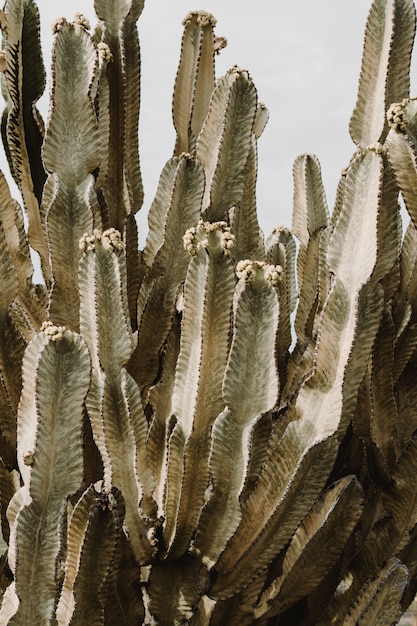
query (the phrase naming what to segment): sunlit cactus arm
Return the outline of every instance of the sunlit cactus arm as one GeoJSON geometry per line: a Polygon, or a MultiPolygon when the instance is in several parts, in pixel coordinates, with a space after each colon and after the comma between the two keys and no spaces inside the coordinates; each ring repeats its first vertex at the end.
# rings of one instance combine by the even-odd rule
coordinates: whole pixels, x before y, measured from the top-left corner
{"type": "Polygon", "coordinates": [[[316,589],[327,572],[340,555],[346,543],[361,515],[363,506],[363,489],[355,476],[349,476],[339,481],[320,497],[298,528],[291,540],[282,563],[282,573],[263,592],[254,613],[256,617],[271,617],[279,615],[287,608],[316,589]],[[323,556],[318,561],[314,556],[319,553],[323,556]]]}
{"type": "Polygon", "coordinates": [[[178,492],[177,513],[166,522],[164,537],[171,553],[180,555],[188,548],[204,501],[204,494],[209,482],[208,456],[210,447],[210,429],[218,414],[223,410],[222,383],[230,345],[230,328],[233,294],[235,286],[235,271],[230,257],[233,241],[230,231],[223,222],[211,224],[200,222],[197,227],[189,230],[184,237],[184,245],[192,256],[187,275],[184,291],[184,305],[180,351],[177,364],[171,411],[177,422],[168,445],[167,501],[172,500],[172,493],[178,492]],[[178,456],[182,467],[179,477],[171,470],[178,465],[178,456]]]}
{"type": "Polygon", "coordinates": [[[57,22],[53,56],[52,92],[50,113],[43,150],[44,164],[54,184],[54,192],[46,213],[47,235],[50,249],[53,283],[49,311],[51,319],[64,323],[75,330],[79,328],[79,303],[77,273],[80,256],[79,241],[84,232],[90,232],[101,224],[93,212],[89,196],[93,192],[94,178],[91,172],[99,165],[99,137],[97,124],[89,92],[96,66],[96,52],[89,35],[85,29],[86,24],[75,22],[71,24],[57,22]]]}
{"type": "Polygon", "coordinates": [[[279,316],[277,288],[280,278],[280,268],[260,262],[243,261],[238,264],[237,269],[240,280],[236,288],[234,308],[234,332],[232,345],[223,383],[223,397],[227,408],[217,419],[214,425],[210,458],[210,472],[213,480],[212,493],[206,506],[203,510],[197,531],[195,549],[209,568],[214,565],[241,520],[242,512],[239,499],[246,477],[249,452],[248,439],[254,420],[260,415],[274,409],[278,400],[279,386],[275,348],[279,316]],[[245,331],[251,327],[251,336],[245,331]]]}
{"type": "Polygon", "coordinates": [[[183,21],[184,27],[180,58],[173,95],[173,120],[177,135],[174,154],[179,155],[185,152],[193,152],[195,148],[195,143],[207,114],[209,103],[215,84],[214,57],[214,28],[217,22],[212,15],[202,11],[196,11],[188,14],[183,21]]]}
{"type": "Polygon", "coordinates": [[[115,517],[111,501],[114,496],[105,494],[101,495],[95,491],[94,487],[90,486],[83,494],[74,507],[69,523],[67,541],[67,553],[65,565],[65,575],[56,611],[56,617],[59,625],[74,623],[83,624],[104,623],[104,607],[106,600],[105,594],[106,588],[105,582],[111,568],[117,543],[119,528],[119,521],[115,517]]]}
{"type": "Polygon", "coordinates": [[[235,206],[230,208],[229,213],[232,232],[235,238],[235,243],[233,257],[237,262],[246,259],[255,259],[261,261],[265,261],[265,247],[263,234],[260,228],[257,215],[256,190],[257,172],[258,168],[257,151],[257,142],[254,132],[252,135],[250,149],[245,168],[245,180],[241,201],[235,206]]]}
{"type": "Polygon", "coordinates": [[[102,233],[96,231],[91,235],[85,235],[80,244],[84,251],[80,264],[79,276],[81,312],[80,326],[91,352],[93,366],[92,383],[87,399],[87,406],[95,440],[102,457],[106,490],[112,485],[121,490],[126,504],[126,524],[129,530],[129,537],[139,563],[147,562],[154,549],[145,535],[151,526],[155,508],[152,498],[154,484],[146,451],[147,422],[142,407],[139,388],[124,367],[130,358],[135,345],[135,338],[131,332],[127,300],[124,245],[118,232],[111,229],[102,233]]]}
{"type": "Polygon", "coordinates": [[[229,208],[238,204],[242,199],[245,177],[245,167],[251,145],[250,141],[257,109],[257,96],[255,87],[247,72],[235,66],[218,82],[212,96],[207,116],[197,141],[196,151],[197,157],[204,166],[207,183],[203,203],[203,218],[211,221],[224,220],[229,208]]]}
{"type": "Polygon", "coordinates": [[[299,343],[306,341],[312,336],[311,321],[316,308],[323,304],[324,295],[318,293],[320,271],[319,264],[319,257],[321,233],[330,224],[326,199],[322,181],[319,160],[313,155],[301,155],[295,161],[293,167],[294,188],[292,232],[296,235],[300,243],[300,247],[297,260],[298,289],[300,294],[294,326],[299,343]]]}
{"type": "Polygon", "coordinates": [[[9,622],[4,621],[0,612],[0,620],[4,623],[48,623],[52,617],[56,592],[56,560],[59,549],[59,528],[66,498],[79,489],[83,475],[82,452],[82,406],[90,380],[90,360],[86,346],[80,337],[60,327],[45,324],[42,332],[35,337],[26,350],[23,367],[23,389],[18,418],[17,449],[19,467],[23,484],[10,503],[8,515],[11,526],[9,563],[14,575],[15,588],[5,594],[16,594],[18,601],[18,610],[9,622]]]}
{"type": "MultiPolygon", "coordinates": [[[[355,408],[358,388],[364,374],[373,340],[378,328],[382,303],[378,286],[364,288],[372,276],[377,282],[388,271],[385,263],[381,261],[378,237],[381,187],[383,183],[384,166],[382,157],[374,151],[370,151],[356,161],[349,174],[352,186],[328,246],[327,263],[336,276],[331,287],[321,318],[314,370],[301,386],[295,405],[289,408],[289,417],[294,410],[295,421],[291,422],[263,467],[253,491],[245,506],[241,523],[215,568],[222,573],[215,586],[215,592],[223,594],[237,589],[248,574],[248,561],[255,562],[258,571],[267,565],[273,554],[283,547],[301,520],[295,521],[299,513],[304,517],[308,510],[302,512],[296,486],[302,479],[304,487],[302,505],[306,506],[309,499],[312,505],[333,462],[331,458],[335,451],[335,434],[339,429],[344,430],[355,408]],[[287,458],[285,485],[291,485],[291,490],[281,500],[280,491],[270,478],[277,473],[276,465],[283,458],[287,458]],[[254,524],[255,509],[265,516],[261,525],[254,524]],[[358,235],[358,223],[367,243],[363,246],[358,235]],[[289,450],[295,446],[298,450],[292,460],[289,450]],[[364,222],[364,206],[367,206],[367,218],[364,222]]],[[[384,225],[388,231],[389,222],[384,225]]]]}
{"type": "Polygon", "coordinates": [[[104,111],[105,118],[108,123],[108,141],[103,159],[105,163],[105,179],[101,178],[100,183],[103,190],[108,214],[104,225],[111,226],[123,232],[125,219],[130,214],[139,210],[143,201],[143,191],[140,171],[138,149],[139,79],[139,44],[136,26],[136,22],[143,9],[144,0],[125,0],[115,3],[110,0],[95,0],[95,10],[102,23],[103,34],[102,42],[108,46],[111,59],[107,64],[105,73],[102,77],[102,81],[108,81],[108,85],[104,88],[104,102],[101,98],[101,87],[98,88],[98,111],[104,111]]]}
{"type": "Polygon", "coordinates": [[[48,253],[46,241],[40,218],[40,209],[43,187],[46,177],[41,157],[41,147],[43,139],[43,121],[36,107],[36,103],[44,91],[45,85],[45,73],[40,45],[40,29],[38,8],[32,0],[8,0],[5,5],[6,15],[6,66],[5,77],[9,102],[5,133],[8,145],[6,152],[11,160],[11,170],[21,191],[29,222],[28,233],[30,244],[40,255],[46,280],[50,278],[48,268],[48,253]]]}
{"type": "Polygon", "coordinates": [[[415,6],[413,0],[378,0],[373,2],[368,18],[365,36],[365,42],[357,101],[350,122],[350,133],[353,140],[358,146],[364,148],[376,142],[383,142],[387,132],[386,112],[392,102],[398,102],[409,96],[409,88],[410,82],[409,73],[416,21],[415,6]]]}
{"type": "Polygon", "coordinates": [[[417,100],[405,98],[402,102],[392,104],[387,113],[388,122],[390,129],[386,141],[388,156],[389,161],[393,169],[404,200],[404,202],[411,219],[416,227],[417,223],[417,200],[415,192],[415,187],[417,179],[417,152],[416,148],[417,128],[417,100]]]}
{"type": "Polygon", "coordinates": [[[279,299],[280,313],[280,319],[276,343],[276,351],[281,388],[285,387],[286,381],[288,374],[288,362],[290,354],[289,350],[293,339],[293,331],[291,317],[297,302],[296,277],[295,273],[296,249],[296,245],[295,240],[290,230],[284,227],[275,227],[266,242],[266,257],[267,261],[282,268],[280,279],[279,299]]]}
{"type": "Polygon", "coordinates": [[[183,246],[183,236],[187,229],[196,226],[201,214],[201,206],[204,189],[204,174],[202,166],[188,154],[184,154],[179,157],[173,157],[165,166],[161,176],[156,197],[149,211],[149,233],[143,253],[143,261],[147,268],[142,282],[138,300],[138,345],[129,364],[129,370],[143,390],[155,383],[160,367],[161,352],[171,326],[181,285],[184,281],[190,257],[183,246]]]}

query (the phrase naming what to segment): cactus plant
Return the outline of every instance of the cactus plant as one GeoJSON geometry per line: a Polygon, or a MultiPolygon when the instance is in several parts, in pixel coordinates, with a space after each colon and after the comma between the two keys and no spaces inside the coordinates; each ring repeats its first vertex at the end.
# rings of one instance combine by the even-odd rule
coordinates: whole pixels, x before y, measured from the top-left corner
{"type": "Polygon", "coordinates": [[[294,204],[292,229],[279,225],[265,240],[256,213],[257,142],[269,118],[248,72],[236,66],[216,80],[214,60],[224,41],[214,36],[215,18],[202,10],[187,14],[172,105],[176,142],[161,175],[148,220],[149,230],[143,251],[139,249],[135,215],[142,205],[143,193],[138,152],[139,42],[136,25],[144,0],[94,0],[98,23],[93,32],[83,15],[55,21],[49,116],[45,125],[35,105],[46,86],[35,1],[7,0],[0,18],[4,41],[2,88],[5,103],[1,131],[11,174],[20,189],[23,207],[11,197],[5,177],[0,173],[0,511],[3,553],[0,559],[1,625],[81,624],[300,625],[354,624],[386,626],[397,621],[417,592],[416,401],[417,298],[417,101],[409,95],[409,70],[417,15],[412,0],[373,0],[368,19],[358,97],[349,127],[356,151],[341,176],[334,210],[329,214],[317,156],[302,154],[294,163],[294,204]],[[35,285],[31,250],[38,252],[44,282],[35,285]],[[400,197],[409,216],[402,226],[400,197]]]}

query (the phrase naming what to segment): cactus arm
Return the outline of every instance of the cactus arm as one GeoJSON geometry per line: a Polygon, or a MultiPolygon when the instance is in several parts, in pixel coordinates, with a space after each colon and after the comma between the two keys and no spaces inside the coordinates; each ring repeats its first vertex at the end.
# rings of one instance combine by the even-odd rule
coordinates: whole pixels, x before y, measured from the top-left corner
{"type": "Polygon", "coordinates": [[[19,600],[19,609],[9,623],[48,623],[52,616],[55,598],[56,560],[59,548],[59,531],[63,505],[67,497],[79,489],[82,479],[82,406],[90,380],[90,359],[85,345],[81,338],[61,328],[46,325],[43,332],[36,336],[26,350],[23,368],[24,387],[18,415],[18,440],[17,447],[19,467],[24,484],[10,502],[8,515],[11,528],[10,541],[11,563],[16,584],[15,591],[19,600]]]}
{"type": "Polygon", "coordinates": [[[144,251],[143,258],[149,269],[145,274],[139,294],[138,303],[138,345],[129,364],[129,370],[143,389],[155,382],[160,368],[161,352],[171,326],[180,287],[185,278],[189,259],[188,253],[184,250],[182,238],[188,228],[195,226],[200,216],[201,205],[204,188],[204,174],[201,165],[187,154],[170,160],[164,169],[158,189],[157,197],[150,210],[149,217],[150,230],[144,251]],[[157,235],[158,230],[163,232],[157,235]]]}
{"type": "Polygon", "coordinates": [[[217,599],[227,598],[235,593],[255,578],[280,551],[290,539],[303,518],[307,515],[309,509],[308,501],[312,506],[325,482],[336,451],[336,441],[334,437],[314,445],[304,454],[304,443],[295,427],[289,426],[278,446],[262,469],[250,498],[247,501],[239,527],[231,538],[213,569],[217,574],[216,580],[210,592],[210,596],[217,599]],[[277,503],[273,515],[269,516],[268,510],[272,499],[277,503]],[[250,528],[256,529],[256,540],[250,528]]]}
{"type": "Polygon", "coordinates": [[[417,223],[417,204],[415,192],[415,187],[417,180],[417,154],[415,146],[415,142],[417,114],[417,101],[406,99],[402,102],[391,106],[388,113],[388,122],[391,127],[386,140],[389,161],[393,169],[404,200],[405,206],[415,226],[417,223]]]}
{"type": "Polygon", "coordinates": [[[93,370],[92,383],[87,400],[87,407],[91,421],[94,438],[102,456],[105,473],[105,483],[107,490],[111,484],[121,489],[126,505],[126,524],[129,530],[129,537],[138,562],[147,562],[154,550],[145,535],[153,522],[145,517],[155,513],[152,495],[154,484],[148,469],[149,465],[146,449],[147,422],[142,409],[139,389],[124,367],[131,356],[135,343],[130,327],[127,299],[124,247],[119,234],[113,228],[103,233],[95,232],[92,236],[85,235],[81,243],[84,253],[80,262],[79,276],[81,309],[80,326],[92,354],[93,370]]]}
{"type": "Polygon", "coordinates": [[[22,195],[29,222],[28,234],[30,243],[40,254],[46,280],[49,280],[47,246],[40,218],[40,207],[42,191],[46,176],[41,158],[41,146],[43,138],[43,122],[35,105],[45,88],[45,75],[40,46],[39,12],[33,0],[9,0],[6,4],[7,21],[6,58],[7,65],[5,75],[10,108],[8,113],[5,131],[8,144],[8,150],[12,163],[12,171],[22,195]]]}
{"type": "Polygon", "coordinates": [[[56,611],[57,624],[104,624],[105,582],[109,572],[116,547],[118,530],[114,512],[110,509],[106,500],[101,504],[94,487],[90,486],[83,494],[73,510],[69,524],[67,542],[67,556],[65,564],[65,576],[56,611]]]}
{"type": "Polygon", "coordinates": [[[94,215],[89,197],[95,181],[91,173],[98,165],[99,145],[98,128],[89,93],[96,65],[96,52],[88,34],[83,26],[75,23],[63,25],[57,33],[54,46],[51,109],[43,150],[45,166],[55,184],[51,201],[47,209],[46,220],[54,281],[50,300],[50,317],[62,321],[75,330],[79,328],[79,303],[77,275],[80,256],[79,241],[84,232],[92,231],[95,225],[94,215]]]}
{"type": "Polygon", "coordinates": [[[365,36],[365,43],[357,101],[350,122],[349,128],[352,139],[358,146],[364,148],[376,142],[383,142],[387,133],[386,112],[391,103],[400,101],[409,96],[409,74],[416,19],[414,2],[410,0],[379,0],[373,2],[368,18],[365,36]]]}
{"type": "Polygon", "coordinates": [[[360,593],[348,615],[346,616],[350,623],[361,624],[373,624],[376,626],[381,626],[397,623],[401,613],[400,603],[406,586],[408,581],[408,569],[396,559],[390,559],[376,578],[376,579],[364,585],[360,593]]]}
{"type": "Polygon", "coordinates": [[[305,341],[308,331],[306,327],[314,305],[317,306],[319,267],[319,256],[321,233],[329,224],[328,210],[322,181],[319,160],[313,155],[301,155],[295,161],[293,167],[294,190],[292,231],[300,241],[300,247],[297,262],[298,285],[300,296],[295,323],[295,328],[300,345],[305,341]]]}
{"type": "Polygon", "coordinates": [[[166,561],[153,567],[147,591],[149,595],[149,608],[154,621],[159,624],[183,624],[190,623],[195,612],[195,608],[207,583],[207,574],[201,564],[194,556],[188,554],[176,561],[166,561]],[[167,598],[166,588],[171,588],[170,599],[167,598]]]}
{"type": "Polygon", "coordinates": [[[257,108],[257,96],[255,87],[247,72],[234,66],[218,83],[213,93],[206,119],[197,140],[196,155],[205,168],[207,184],[203,201],[203,218],[213,221],[224,219],[229,208],[238,204],[241,200],[244,186],[245,166],[250,148],[250,141],[257,108]]]}
{"type": "MultiPolygon", "coordinates": [[[[183,432],[185,441],[183,453],[184,458],[177,518],[175,525],[175,536],[166,541],[173,541],[172,553],[181,554],[187,547],[195,530],[199,514],[204,502],[204,493],[208,484],[209,431],[215,419],[224,406],[222,395],[222,381],[227,362],[229,345],[230,318],[235,280],[233,265],[228,255],[231,242],[229,230],[224,223],[209,224],[200,222],[196,229],[191,229],[183,239],[192,256],[185,285],[184,308],[180,350],[177,365],[171,412],[178,421],[177,429],[183,432]]],[[[177,489],[175,476],[171,471],[168,477],[167,492],[177,489]]],[[[177,463],[175,450],[171,445],[169,464],[177,463]]]]}
{"type": "Polygon", "coordinates": [[[230,225],[235,238],[235,243],[233,251],[233,256],[236,261],[247,259],[255,259],[261,261],[265,261],[265,250],[263,234],[259,226],[257,215],[256,192],[256,185],[258,164],[257,149],[257,144],[254,132],[252,135],[250,149],[245,167],[245,177],[244,188],[241,200],[238,205],[230,210],[230,225]]]}
{"type": "Polygon", "coordinates": [[[348,476],[335,483],[315,504],[298,528],[290,543],[282,564],[282,574],[270,584],[262,594],[254,613],[257,618],[270,618],[283,612],[289,606],[313,592],[317,588],[327,572],[337,560],[361,515],[363,507],[363,488],[355,476],[348,476]],[[318,563],[315,557],[318,553],[323,557],[318,563]]]}
{"type": "Polygon", "coordinates": [[[214,62],[214,35],[213,31],[216,21],[213,16],[203,11],[197,11],[188,14],[183,22],[184,30],[181,47],[181,54],[174,88],[173,101],[173,120],[177,135],[174,154],[179,155],[185,152],[194,152],[196,139],[200,132],[208,110],[210,98],[215,85],[214,62]]]}
{"type": "Polygon", "coordinates": [[[126,216],[140,209],[143,199],[143,193],[138,154],[138,133],[137,129],[139,109],[139,100],[132,97],[132,93],[138,95],[139,75],[139,42],[135,23],[143,8],[143,1],[124,0],[116,3],[105,0],[95,0],[95,9],[99,18],[103,23],[103,42],[109,46],[112,59],[107,65],[104,79],[108,81],[108,86],[105,90],[105,101],[100,104],[100,87],[99,91],[99,110],[108,106],[108,140],[104,158],[106,170],[105,179],[100,179],[107,207],[109,225],[123,232],[126,216]]]}
{"type": "Polygon", "coordinates": [[[240,280],[235,291],[234,314],[234,334],[223,384],[223,398],[228,408],[216,419],[212,439],[212,446],[209,463],[213,482],[211,497],[201,516],[195,548],[202,556],[204,562],[210,566],[214,565],[239,523],[242,515],[239,498],[247,472],[248,454],[247,432],[258,415],[274,409],[277,401],[279,388],[275,349],[279,312],[278,299],[275,286],[279,279],[277,268],[260,262],[254,264],[244,260],[237,267],[240,280]],[[247,334],[247,328],[251,328],[251,334],[247,334]]]}

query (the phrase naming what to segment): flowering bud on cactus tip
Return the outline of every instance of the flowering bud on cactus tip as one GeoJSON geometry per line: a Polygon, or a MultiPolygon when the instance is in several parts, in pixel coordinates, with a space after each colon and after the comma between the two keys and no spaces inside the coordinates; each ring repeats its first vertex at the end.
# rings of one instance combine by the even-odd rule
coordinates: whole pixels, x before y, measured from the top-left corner
{"type": "Polygon", "coordinates": [[[222,252],[227,255],[232,250],[234,243],[234,237],[226,223],[222,221],[212,223],[201,220],[197,223],[197,227],[193,227],[187,230],[183,238],[184,247],[191,255],[195,255],[198,250],[209,248],[210,244],[214,247],[219,246],[222,252]]]}
{"type": "Polygon", "coordinates": [[[262,276],[265,281],[275,285],[278,283],[282,272],[282,267],[279,265],[274,265],[263,262],[246,260],[242,260],[237,264],[236,271],[238,278],[243,280],[247,283],[255,281],[262,276]]]}
{"type": "Polygon", "coordinates": [[[57,326],[53,324],[53,323],[49,321],[44,321],[41,327],[41,331],[51,340],[54,341],[58,341],[62,339],[63,335],[66,330],[65,326],[57,326]]]}
{"type": "Polygon", "coordinates": [[[51,30],[53,35],[57,34],[62,28],[68,24],[67,19],[64,17],[60,17],[62,18],[58,18],[52,23],[51,30]]]}
{"type": "Polygon", "coordinates": [[[111,52],[110,47],[104,42],[99,42],[97,46],[97,48],[100,60],[101,60],[107,63],[111,62],[113,60],[113,56],[111,52]]]}
{"type": "Polygon", "coordinates": [[[73,23],[78,25],[85,30],[90,30],[91,26],[89,20],[82,14],[78,12],[77,12],[74,17],[74,21],[73,23]]]}

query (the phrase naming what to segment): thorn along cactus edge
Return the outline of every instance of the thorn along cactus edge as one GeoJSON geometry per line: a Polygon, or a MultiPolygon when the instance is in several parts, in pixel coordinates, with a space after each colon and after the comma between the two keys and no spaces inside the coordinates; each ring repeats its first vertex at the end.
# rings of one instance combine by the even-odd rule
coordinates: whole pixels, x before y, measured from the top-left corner
{"type": "Polygon", "coordinates": [[[186,16],[173,100],[174,152],[165,165],[149,215],[149,230],[144,249],[139,251],[135,216],[143,197],[138,150],[138,125],[140,86],[137,23],[144,0],[94,0],[98,24],[93,31],[83,15],[55,21],[49,116],[45,125],[35,105],[45,88],[37,5],[31,0],[7,0],[1,18],[4,53],[0,54],[4,108],[1,131],[11,173],[21,192],[23,207],[12,199],[5,178],[0,173],[0,508],[2,539],[0,624],[25,626],[106,624],[325,626],[331,624],[385,626],[395,623],[414,597],[417,587],[417,102],[409,97],[409,72],[416,20],[413,0],[374,0],[368,18],[358,96],[349,126],[356,152],[342,174],[332,215],[328,213],[317,157],[303,154],[294,163],[294,208],[292,229],[277,227],[265,241],[256,217],[257,142],[269,116],[247,71],[236,67],[217,80],[213,60],[226,40],[214,36],[215,18],[200,10],[186,16]],[[34,285],[30,250],[38,252],[44,281],[34,285]],[[399,212],[400,197],[409,214],[403,225],[399,212]]]}

